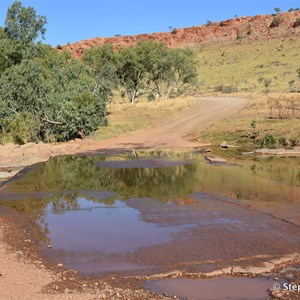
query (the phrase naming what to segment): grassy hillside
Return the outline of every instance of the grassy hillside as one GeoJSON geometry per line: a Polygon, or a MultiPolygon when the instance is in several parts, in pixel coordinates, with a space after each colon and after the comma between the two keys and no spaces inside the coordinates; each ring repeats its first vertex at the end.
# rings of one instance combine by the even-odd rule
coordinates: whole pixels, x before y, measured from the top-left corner
{"type": "Polygon", "coordinates": [[[203,45],[197,50],[199,79],[202,91],[212,91],[216,90],[225,92],[229,91],[250,92],[263,92],[267,91],[276,92],[288,92],[300,89],[300,82],[296,71],[300,66],[299,56],[300,54],[300,37],[283,39],[255,40],[250,40],[246,37],[234,43],[228,44],[203,45]]]}

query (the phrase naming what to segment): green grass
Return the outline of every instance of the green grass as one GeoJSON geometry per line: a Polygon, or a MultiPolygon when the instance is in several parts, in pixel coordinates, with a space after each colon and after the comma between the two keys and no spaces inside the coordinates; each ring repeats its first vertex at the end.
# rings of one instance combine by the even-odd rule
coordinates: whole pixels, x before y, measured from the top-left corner
{"type": "Polygon", "coordinates": [[[240,92],[262,92],[267,90],[275,92],[288,92],[294,89],[298,89],[300,85],[296,70],[300,67],[299,53],[300,43],[300,36],[293,39],[273,39],[261,41],[242,39],[242,41],[229,44],[223,44],[204,45],[196,50],[197,54],[199,79],[202,91],[208,91],[213,90],[219,86],[232,87],[236,89],[240,92]]]}

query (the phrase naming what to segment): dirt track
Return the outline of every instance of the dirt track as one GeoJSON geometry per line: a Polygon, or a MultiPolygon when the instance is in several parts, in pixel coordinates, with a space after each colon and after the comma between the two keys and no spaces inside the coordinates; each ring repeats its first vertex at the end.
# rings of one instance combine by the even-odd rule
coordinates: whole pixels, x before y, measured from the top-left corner
{"type": "Polygon", "coordinates": [[[107,149],[120,149],[153,148],[171,148],[194,147],[202,146],[201,144],[188,141],[188,135],[204,130],[213,124],[241,110],[247,101],[243,98],[221,97],[203,97],[196,101],[195,105],[179,114],[176,118],[161,123],[157,127],[150,129],[145,129],[137,131],[114,138],[102,141],[96,141],[91,138],[73,141],[67,143],[45,144],[41,143],[37,144],[31,143],[21,146],[10,144],[4,146],[0,146],[0,178],[5,176],[1,176],[1,171],[6,169],[10,170],[16,168],[16,170],[28,165],[38,162],[47,160],[51,157],[58,155],[69,154],[84,154],[101,152],[107,149]]]}
{"type": "Polygon", "coordinates": [[[242,98],[222,97],[205,97],[198,100],[194,106],[180,114],[178,117],[172,120],[167,120],[157,127],[152,129],[146,129],[95,144],[91,148],[95,146],[101,148],[131,148],[170,148],[193,147],[199,146],[199,144],[188,141],[188,135],[202,131],[217,122],[237,112],[242,109],[246,102],[246,100],[242,98]]]}

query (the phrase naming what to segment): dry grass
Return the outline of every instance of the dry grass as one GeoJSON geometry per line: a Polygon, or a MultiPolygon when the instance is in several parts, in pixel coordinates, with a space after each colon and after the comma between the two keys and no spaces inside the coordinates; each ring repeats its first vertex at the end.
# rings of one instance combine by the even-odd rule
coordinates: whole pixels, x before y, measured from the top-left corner
{"type": "MultiPolygon", "coordinates": [[[[258,94],[249,96],[250,100],[248,106],[238,114],[215,125],[204,132],[200,133],[197,139],[203,141],[208,141],[214,144],[219,144],[225,141],[246,147],[258,147],[254,142],[253,135],[254,131],[258,131],[259,133],[258,139],[262,139],[266,134],[272,134],[277,141],[283,137],[288,141],[291,139],[296,139],[300,143],[300,112],[289,109],[284,109],[281,107],[289,107],[292,101],[295,105],[300,105],[300,94],[281,94],[272,93],[267,95],[260,95],[258,94]],[[251,128],[251,124],[254,120],[256,124],[256,129],[251,128]]],[[[282,145],[277,144],[277,148],[282,145]]]]}
{"type": "Polygon", "coordinates": [[[292,41],[290,38],[284,39],[275,39],[255,41],[243,40],[242,42],[220,45],[203,45],[197,51],[199,79],[203,90],[207,91],[212,90],[219,86],[230,87],[235,90],[242,92],[262,92],[266,91],[277,92],[287,92],[300,89],[300,82],[298,78],[296,70],[300,67],[299,58],[300,37],[295,37],[292,41]]]}
{"type": "Polygon", "coordinates": [[[175,98],[163,100],[158,100],[150,102],[142,98],[135,103],[125,103],[116,96],[110,104],[108,110],[109,114],[108,119],[108,127],[100,127],[96,132],[94,136],[95,140],[103,140],[109,138],[114,137],[140,129],[159,125],[163,121],[169,118],[175,117],[179,112],[191,106],[195,102],[195,98],[191,96],[175,98]]]}

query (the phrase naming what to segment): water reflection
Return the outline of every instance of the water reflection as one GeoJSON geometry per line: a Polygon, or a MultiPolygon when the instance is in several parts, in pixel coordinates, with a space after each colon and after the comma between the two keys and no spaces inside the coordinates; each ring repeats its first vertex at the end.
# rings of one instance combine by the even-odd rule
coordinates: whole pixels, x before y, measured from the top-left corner
{"type": "MultiPolygon", "coordinates": [[[[166,204],[172,203],[172,214],[177,214],[176,206],[193,206],[188,213],[192,216],[193,208],[202,199],[192,196],[197,192],[219,195],[243,201],[268,202],[272,204],[279,203],[299,203],[300,197],[298,159],[285,159],[284,163],[291,168],[285,168],[281,160],[255,159],[240,166],[210,166],[201,154],[189,152],[185,153],[139,152],[134,155],[102,156],[65,156],[53,158],[47,162],[38,164],[26,171],[23,176],[19,176],[0,188],[0,204],[22,213],[29,217],[35,237],[45,246],[52,244],[54,250],[72,251],[75,247],[79,251],[133,251],[138,248],[169,241],[173,233],[186,227],[167,224],[159,226],[149,219],[140,217],[144,205],[153,205],[153,201],[140,201],[140,206],[130,207],[127,200],[133,198],[151,198],[166,204]]],[[[198,218],[199,212],[196,213],[195,225],[208,224],[198,218]]],[[[220,215],[218,220],[229,223],[234,219],[223,219],[220,215]]],[[[209,199],[206,203],[213,203],[209,199]]]]}

